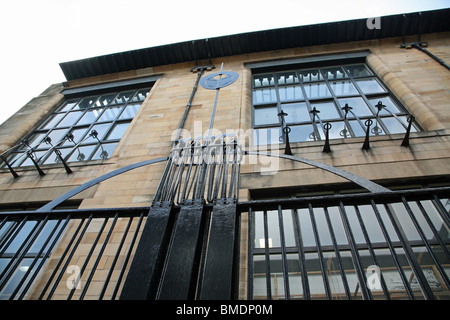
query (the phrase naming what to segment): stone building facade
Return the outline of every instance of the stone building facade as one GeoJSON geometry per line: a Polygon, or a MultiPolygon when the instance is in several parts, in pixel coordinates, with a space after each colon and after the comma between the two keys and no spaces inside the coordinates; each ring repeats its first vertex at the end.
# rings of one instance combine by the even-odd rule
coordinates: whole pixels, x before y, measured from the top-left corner
{"type": "MultiPolygon", "coordinates": [[[[408,115],[414,116],[413,128],[409,136],[409,147],[401,146],[407,129],[403,127],[389,132],[393,117],[380,118],[384,126],[379,133],[370,132],[370,149],[362,149],[366,133],[353,117],[352,128],[354,132],[344,137],[341,130],[335,132],[329,140],[331,152],[324,152],[325,130],[304,138],[300,132],[303,122],[290,118],[290,146],[293,156],[311,160],[350,172],[391,190],[447,187],[450,180],[450,116],[449,105],[450,72],[444,65],[450,61],[448,17],[448,9],[422,13],[425,23],[432,19],[442,20],[420,34],[420,41],[429,44],[425,49],[441,60],[442,64],[415,47],[401,48],[402,44],[417,43],[418,37],[412,26],[403,37],[390,23],[391,19],[400,26],[405,18],[413,25],[418,14],[383,18],[381,22],[382,33],[370,34],[378,30],[361,30],[365,37],[347,30],[348,38],[329,40],[335,27],[337,39],[347,26],[364,26],[361,21],[329,24],[316,34],[318,44],[285,46],[292,37],[307,37],[306,30],[284,29],[285,39],[278,39],[279,49],[267,44],[268,50],[253,49],[251,34],[239,39],[244,54],[227,53],[227,37],[221,37],[223,52],[214,49],[209,60],[200,52],[193,60],[189,54],[182,54],[181,62],[153,64],[116,71],[110,63],[110,70],[93,71],[90,75],[69,76],[67,82],[52,85],[0,126],[0,153],[9,150],[44,126],[60,107],[72,99],[149,88],[148,92],[110,154],[87,161],[67,161],[72,172],[68,174],[59,160],[48,163],[41,159],[40,167],[45,175],[39,175],[34,165],[11,165],[19,177],[15,178],[5,164],[0,170],[0,209],[5,212],[35,210],[95,178],[132,164],[168,156],[177,137],[177,132],[199,72],[193,69],[198,66],[215,65],[202,71],[204,77],[223,70],[237,73],[238,77],[234,83],[219,90],[214,121],[215,134],[234,132],[239,135],[242,147],[246,150],[285,154],[286,136],[273,143],[256,142],[284,126],[274,123],[266,115],[282,108],[288,114],[294,108],[314,107],[315,103],[334,103],[342,120],[344,103],[351,101],[352,92],[339,96],[335,81],[347,89],[359,79],[350,67],[367,70],[371,81],[376,81],[383,90],[375,94],[355,93],[355,97],[369,101],[376,113],[375,99],[390,99],[401,110],[398,117],[406,124],[408,115]],[[325,70],[345,68],[341,79],[329,77],[313,84],[330,84],[332,94],[316,100],[295,96],[300,85],[307,96],[312,92],[306,80],[293,80],[288,90],[288,77],[303,75],[311,69],[319,69],[326,78],[325,70]],[[271,95],[274,89],[279,98],[258,104],[258,93],[264,99],[271,95]],[[256,81],[269,81],[260,93],[256,81]],[[270,82],[276,78],[278,82],[272,88],[270,82]],[[280,96],[286,88],[285,100],[280,96]]],[[[239,201],[250,201],[359,192],[363,190],[343,177],[310,165],[285,158],[256,156],[243,156],[240,171],[239,201]]],[[[77,208],[77,210],[151,207],[167,163],[163,161],[151,165],[139,167],[103,181],[73,196],[54,209],[77,208]]],[[[217,91],[197,86],[181,134],[183,138],[206,136],[217,91]]],[[[109,243],[98,262],[90,287],[83,297],[97,299],[113,263],[119,265],[127,258],[123,254],[114,262],[115,253],[129,220],[120,218],[115,226],[109,243]]],[[[70,221],[26,298],[37,299],[68,245],[78,225],[70,221]]],[[[248,299],[248,227],[245,213],[240,223],[241,236],[238,298],[248,299]]],[[[82,267],[102,224],[93,219],[75,254],[68,264],[82,267]]],[[[72,288],[66,285],[72,274],[65,271],[52,299],[65,299],[72,288]]],[[[86,266],[80,283],[85,283],[100,249],[99,244],[86,266]]],[[[101,57],[73,62],[73,68],[83,64],[87,71],[92,63],[102,64],[101,57]]],[[[178,47],[170,45],[159,49],[161,54],[177,56],[178,47]]],[[[260,41],[270,41],[273,35],[269,31],[259,33],[260,41]]],[[[315,118],[308,125],[320,131],[324,128],[315,118]]],[[[448,273],[450,263],[448,256],[439,262],[448,273]]],[[[265,294],[254,288],[254,298],[268,298],[265,294]]],[[[376,119],[375,114],[369,117],[362,112],[361,121],[376,119]]],[[[337,129],[346,121],[329,121],[337,129]]],[[[106,290],[105,297],[112,297],[113,285],[106,290]]],[[[448,291],[444,283],[442,297],[449,298],[448,291]]],[[[117,59],[119,65],[124,65],[116,54],[105,59],[117,59]]],[[[82,290],[74,290],[73,298],[80,297],[82,290]]],[[[110,125],[119,126],[122,120],[118,118],[110,125]]],[[[327,122],[326,110],[322,109],[321,117],[327,122]]],[[[2,253],[4,259],[11,258],[7,250],[2,253]]],[[[272,277],[272,292],[277,285],[272,277]]],[[[273,293],[272,298],[286,297],[273,293]]],[[[127,238],[124,249],[132,242],[127,238]]],[[[109,220],[104,230],[112,226],[109,220]]],[[[72,132],[79,127],[70,125],[72,132]]],[[[190,50],[196,52],[194,42],[190,50]]],[[[145,54],[134,51],[136,56],[145,54]]],[[[255,288],[262,284],[254,282],[255,288]]]]}

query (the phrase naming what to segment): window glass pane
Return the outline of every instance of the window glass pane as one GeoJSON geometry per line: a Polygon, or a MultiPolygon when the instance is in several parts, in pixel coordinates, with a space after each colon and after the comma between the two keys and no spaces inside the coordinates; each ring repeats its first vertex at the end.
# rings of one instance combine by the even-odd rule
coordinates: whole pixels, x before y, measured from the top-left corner
{"type": "Polygon", "coordinates": [[[381,85],[379,84],[377,80],[373,79],[366,79],[364,80],[357,80],[356,82],[363,92],[363,93],[367,94],[378,93],[386,92],[385,91],[381,85]]]}
{"type": "Polygon", "coordinates": [[[306,94],[309,99],[313,99],[330,97],[331,95],[326,84],[324,83],[315,83],[313,84],[308,84],[304,85],[304,87],[306,94]]]}
{"type": "Polygon", "coordinates": [[[358,94],[358,92],[354,85],[352,84],[350,80],[345,80],[347,81],[336,81],[330,82],[330,85],[332,89],[336,96],[342,96],[353,95],[358,94]]]}
{"type": "Polygon", "coordinates": [[[322,76],[317,69],[312,69],[310,70],[302,70],[300,71],[300,75],[302,79],[303,82],[307,82],[314,81],[324,80],[322,76]]]}
{"type": "Polygon", "coordinates": [[[257,75],[259,76],[254,76],[254,87],[270,86],[274,86],[275,84],[273,75],[257,75]]]}
{"type": "MultiPolygon", "coordinates": [[[[341,106],[341,108],[345,106],[345,104],[348,104],[352,109],[353,113],[354,113],[359,117],[368,116],[372,116],[373,114],[367,105],[361,97],[355,97],[353,98],[342,98],[338,100],[341,106]]],[[[348,114],[348,118],[354,118],[350,111],[348,114]]]]}
{"type": "MultiPolygon", "coordinates": [[[[349,122],[352,128],[352,129],[357,137],[361,137],[366,135],[367,128],[365,124],[366,120],[364,119],[360,121],[362,122],[361,123],[355,120],[349,122]]],[[[370,127],[369,135],[372,136],[380,135],[384,135],[385,133],[383,129],[380,124],[377,121],[373,120],[373,122],[371,126],[370,127]]]]}
{"type": "Polygon", "coordinates": [[[133,102],[142,101],[140,102],[144,101],[148,94],[149,90],[150,89],[141,89],[143,90],[139,90],[133,98],[132,100],[133,102]]]}
{"type": "Polygon", "coordinates": [[[390,115],[390,114],[386,109],[390,111],[395,114],[401,113],[401,111],[390,97],[379,97],[377,98],[369,99],[370,104],[374,107],[375,110],[378,110],[376,106],[380,101],[386,108],[382,109],[379,114],[380,116],[385,115],[390,115]]]}
{"type": "Polygon", "coordinates": [[[127,102],[131,99],[132,95],[135,92],[133,91],[126,91],[128,92],[123,92],[119,93],[117,97],[115,99],[113,103],[116,104],[123,104],[127,102]]]}
{"type": "MultiPolygon", "coordinates": [[[[360,137],[365,136],[366,132],[366,127],[363,128],[359,122],[355,120],[351,121],[349,121],[349,123],[356,137],[360,137]]],[[[364,123],[363,124],[364,126],[364,123]]]]}
{"type": "Polygon", "coordinates": [[[341,122],[330,122],[331,127],[329,130],[329,137],[330,139],[334,139],[347,138],[351,136],[349,131],[348,128],[345,128],[345,124],[344,121],[339,121],[341,122]]]}
{"type": "Polygon", "coordinates": [[[76,104],[79,101],[77,100],[72,100],[68,101],[64,104],[63,105],[60,109],[59,112],[64,111],[68,111],[72,109],[76,104]]]}
{"type": "MultiPolygon", "coordinates": [[[[405,128],[397,119],[393,117],[388,117],[390,118],[382,118],[382,120],[385,125],[391,134],[402,133],[406,132],[405,128]]],[[[408,117],[399,117],[400,121],[402,121],[406,126],[408,125],[407,118],[408,117]]],[[[413,125],[411,128],[411,132],[415,132],[418,130],[416,130],[413,125]]]]}
{"type": "Polygon", "coordinates": [[[117,116],[121,111],[123,107],[124,106],[116,106],[114,107],[110,107],[106,108],[106,109],[98,120],[97,120],[98,122],[111,121],[115,120],[117,116]]]}
{"type": "Polygon", "coordinates": [[[90,110],[86,112],[82,118],[77,122],[77,125],[81,125],[90,124],[94,123],[103,110],[103,108],[98,108],[96,109],[90,110]]]}
{"type": "Polygon", "coordinates": [[[266,89],[257,89],[253,91],[253,103],[256,104],[273,103],[277,101],[276,94],[276,92],[274,88],[270,88],[266,89]]]}
{"type": "Polygon", "coordinates": [[[279,123],[278,116],[278,112],[276,107],[271,107],[269,108],[255,108],[254,111],[254,125],[275,124],[279,123]]]}
{"type": "Polygon", "coordinates": [[[278,74],[277,77],[278,85],[283,85],[290,84],[299,83],[299,80],[296,74],[296,72],[290,72],[286,73],[278,74]]]}
{"type": "Polygon", "coordinates": [[[281,86],[283,87],[279,87],[278,92],[279,90],[280,101],[281,101],[302,100],[303,98],[303,94],[301,90],[300,86],[281,86]]]}
{"type": "Polygon", "coordinates": [[[136,103],[132,104],[129,104],[125,109],[119,118],[120,119],[129,119],[134,117],[138,111],[141,105],[140,103],[136,103]]]}
{"type": "MultiPolygon", "coordinates": [[[[47,151],[35,151],[37,152],[33,152],[34,160],[37,162],[47,151]]],[[[21,166],[30,166],[34,165],[30,157],[26,157],[26,160],[22,162],[21,166]]]]}
{"type": "MultiPolygon", "coordinates": [[[[68,130],[69,129],[59,129],[55,130],[52,130],[49,134],[48,136],[51,140],[51,144],[53,145],[57,145],[58,142],[67,134],[68,130]]],[[[50,146],[44,142],[45,143],[41,143],[40,147],[43,148],[49,148],[50,146]]]]}
{"type": "Polygon", "coordinates": [[[84,110],[90,107],[97,99],[97,97],[86,97],[88,98],[83,98],[79,103],[74,109],[74,110],[77,109],[84,110]]]}
{"type": "Polygon", "coordinates": [[[69,112],[64,118],[57,126],[57,127],[61,127],[72,126],[80,117],[83,113],[83,111],[77,111],[73,112],[69,112]]]}
{"type": "Polygon", "coordinates": [[[253,130],[253,138],[254,144],[259,145],[280,144],[281,128],[279,127],[276,128],[271,128],[257,129],[253,130]]]}
{"type": "Polygon", "coordinates": [[[28,145],[33,148],[34,148],[39,145],[42,140],[46,135],[47,133],[45,132],[41,132],[43,133],[36,133],[29,138],[28,141],[28,145]]]}
{"type": "MultiPolygon", "coordinates": [[[[291,131],[289,134],[289,138],[290,142],[294,142],[311,141],[318,140],[318,138],[314,132],[313,126],[310,124],[307,125],[291,126],[290,125],[291,131]]],[[[323,133],[324,132],[319,132],[319,133],[324,139],[323,133]]]]}
{"type": "MultiPolygon", "coordinates": [[[[9,164],[13,167],[17,167],[25,160],[26,156],[23,152],[21,153],[12,153],[8,158],[9,164]]],[[[4,162],[4,167],[5,169],[6,165],[4,162]]]]}
{"type": "Polygon", "coordinates": [[[127,122],[125,123],[120,123],[115,125],[109,134],[107,138],[107,140],[120,139],[123,135],[127,129],[130,124],[131,123],[127,122]]]}
{"type": "Polygon", "coordinates": [[[360,64],[356,65],[346,66],[345,68],[352,76],[357,77],[364,76],[368,76],[372,74],[367,68],[364,64],[360,64]]]}
{"type": "Polygon", "coordinates": [[[50,129],[57,125],[60,120],[65,116],[64,112],[63,114],[56,114],[52,115],[50,119],[42,126],[42,129],[50,129]]]}
{"type": "Polygon", "coordinates": [[[75,129],[70,132],[73,136],[73,142],[69,140],[67,140],[61,145],[64,146],[73,146],[81,141],[88,129],[87,127],[83,127],[85,128],[81,128],[75,129]]]}
{"type": "Polygon", "coordinates": [[[99,107],[107,106],[107,105],[111,103],[112,100],[116,94],[114,93],[112,94],[108,94],[100,96],[100,97],[96,102],[94,106],[99,107]]]}
{"type": "MultiPolygon", "coordinates": [[[[43,163],[44,164],[62,163],[54,150],[51,153],[43,163]]],[[[62,156],[64,160],[65,158],[72,150],[72,148],[64,148],[58,150],[61,152],[61,156],[62,156]]]]}
{"type": "Polygon", "coordinates": [[[112,154],[117,146],[118,143],[112,143],[108,144],[102,144],[100,145],[92,158],[92,160],[106,159],[111,157],[112,154]]]}
{"type": "Polygon", "coordinates": [[[320,119],[324,120],[340,118],[340,116],[338,112],[334,103],[334,102],[331,101],[329,102],[313,103],[311,106],[316,108],[320,113],[317,115],[321,118],[320,119]]]}
{"type": "Polygon", "coordinates": [[[325,68],[321,69],[323,75],[329,80],[338,79],[342,79],[347,77],[347,76],[344,72],[341,67],[331,67],[329,68],[325,68]]]}
{"type": "Polygon", "coordinates": [[[288,114],[288,115],[284,117],[287,124],[291,123],[306,122],[312,121],[311,120],[307,107],[306,103],[293,103],[289,104],[284,104],[280,107],[284,112],[288,114]]]}
{"type": "MultiPolygon", "coordinates": [[[[110,125],[111,124],[107,123],[105,124],[94,125],[90,130],[89,129],[88,136],[93,130],[97,131],[97,137],[101,142],[103,140],[110,125]]],[[[93,138],[95,137],[89,136],[91,137],[85,137],[86,140],[83,141],[83,144],[85,144],[97,142],[97,139],[93,138]]]]}
{"type": "Polygon", "coordinates": [[[69,156],[68,162],[85,161],[90,159],[90,157],[96,146],[97,145],[91,145],[89,146],[83,146],[79,147],[75,150],[74,151],[70,157],[69,156]]]}

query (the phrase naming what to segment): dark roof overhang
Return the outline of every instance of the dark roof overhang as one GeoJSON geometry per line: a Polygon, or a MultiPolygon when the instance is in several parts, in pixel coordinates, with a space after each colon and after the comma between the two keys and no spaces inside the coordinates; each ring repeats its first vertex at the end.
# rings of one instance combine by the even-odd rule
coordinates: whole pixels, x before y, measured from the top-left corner
{"type": "Polygon", "coordinates": [[[393,15],[381,17],[381,29],[368,29],[367,24],[367,19],[360,19],[301,26],[259,31],[177,43],[116,53],[79,60],[61,63],[60,66],[65,76],[68,81],[89,77],[144,68],[194,61],[258,52],[337,43],[355,41],[360,41],[450,31],[450,8],[430,11],[393,15]]]}

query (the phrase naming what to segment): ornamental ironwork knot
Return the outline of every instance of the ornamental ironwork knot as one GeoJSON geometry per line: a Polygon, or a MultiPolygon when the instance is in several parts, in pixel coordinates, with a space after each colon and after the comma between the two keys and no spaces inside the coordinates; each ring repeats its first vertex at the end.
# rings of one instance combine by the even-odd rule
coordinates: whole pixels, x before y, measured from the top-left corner
{"type": "Polygon", "coordinates": [[[219,89],[230,85],[236,81],[237,80],[239,76],[236,72],[230,71],[220,71],[220,72],[212,74],[206,76],[201,79],[200,84],[203,88],[211,90],[219,89]]]}

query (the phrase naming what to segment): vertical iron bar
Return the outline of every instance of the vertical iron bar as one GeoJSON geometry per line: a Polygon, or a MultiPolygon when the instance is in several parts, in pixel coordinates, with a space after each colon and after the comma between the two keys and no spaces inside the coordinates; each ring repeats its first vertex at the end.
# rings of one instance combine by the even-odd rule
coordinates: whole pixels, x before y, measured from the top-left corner
{"type": "Polygon", "coordinates": [[[113,293],[110,300],[114,300],[117,294],[119,289],[129,261],[140,229],[144,216],[144,212],[141,213],[141,214],[137,225],[131,242],[126,256],[120,273],[115,287],[113,293]]]}
{"type": "MultiPolygon", "coordinates": [[[[96,247],[99,240],[107,223],[109,219],[110,218],[105,218],[103,223],[98,233],[96,238],[91,246],[91,248],[86,258],[82,267],[81,268],[79,275],[80,280],[82,276],[96,247]]],[[[71,300],[71,299],[75,292],[76,288],[76,286],[74,286],[71,290],[68,297],[67,296],[67,300],[71,300]]],[[[89,283],[86,283],[84,287],[83,291],[86,291],[89,286],[89,283]]]]}
{"type": "Polygon", "coordinates": [[[156,298],[162,300],[193,299],[195,295],[198,274],[199,260],[201,251],[202,225],[203,219],[202,218],[204,206],[202,200],[194,200],[192,204],[182,206],[176,220],[165,264],[156,298]]]}
{"type": "Polygon", "coordinates": [[[84,235],[93,218],[91,213],[89,217],[87,222],[86,222],[82,231],[78,237],[64,264],[52,288],[47,297],[48,301],[52,296],[56,289],[68,266],[84,235]]]}
{"type": "MultiPolygon", "coordinates": [[[[26,216],[20,223],[16,223],[13,228],[14,232],[11,236],[10,238],[9,235],[3,240],[6,241],[9,237],[9,239],[5,245],[4,245],[2,250],[0,252],[0,256],[2,256],[6,250],[15,239],[16,237],[28,220],[28,216],[26,216]]],[[[1,280],[1,275],[0,278],[1,280]]]]}
{"type": "MultiPolygon", "coordinates": [[[[38,300],[41,300],[51,283],[58,270],[69,250],[84,222],[84,219],[81,219],[81,221],[78,226],[74,234],[68,244],[57,264],[54,269],[46,284],[41,292],[40,297],[39,295],[38,300]]],[[[52,293],[48,295],[47,299],[49,299],[53,293],[52,293]]],[[[54,285],[53,290],[57,288],[54,285]]],[[[59,280],[56,281],[59,282],[59,280]]]]}
{"type": "Polygon", "coordinates": [[[113,260],[111,265],[103,287],[101,292],[99,296],[99,300],[102,300],[105,294],[111,278],[121,251],[124,244],[133,220],[133,217],[129,217],[129,220],[123,234],[122,238],[116,251],[116,253],[113,260]]]}
{"type": "Polygon", "coordinates": [[[4,270],[0,275],[0,291],[7,283],[7,282],[14,272],[16,268],[20,263],[25,255],[25,254],[30,248],[34,242],[44,226],[48,219],[47,215],[46,218],[39,223],[36,224],[17,250],[4,270]]]}
{"type": "MultiPolygon", "coordinates": [[[[376,266],[379,266],[373,247],[371,242],[366,228],[362,219],[362,217],[359,208],[355,204],[355,209],[356,215],[358,220],[365,239],[370,254],[373,262],[376,266]]],[[[387,300],[390,300],[390,295],[387,286],[385,282],[384,277],[381,273],[380,276],[380,283],[387,300]]]]}
{"type": "Polygon", "coordinates": [[[267,212],[265,209],[263,213],[264,229],[265,250],[265,258],[266,264],[265,262],[266,270],[266,285],[267,299],[270,300],[272,299],[271,291],[271,277],[270,264],[269,243],[268,227],[267,212]]]}
{"type": "Polygon", "coordinates": [[[348,283],[345,273],[344,267],[342,263],[341,257],[336,239],[335,235],[329,215],[328,208],[324,206],[324,212],[327,223],[335,252],[339,267],[341,276],[343,283],[345,292],[348,300],[351,300],[351,294],[348,283]]]}
{"type": "MultiPolygon", "coordinates": [[[[17,294],[20,288],[26,280],[28,276],[41,256],[45,248],[58,228],[60,223],[61,223],[61,219],[60,218],[52,230],[47,237],[47,238],[36,256],[33,260],[28,269],[23,276],[21,280],[16,286],[15,290],[13,292],[10,297],[10,300],[13,300],[15,295],[17,294]]],[[[25,295],[26,291],[24,289],[21,296],[23,297],[25,295]]],[[[35,272],[36,275],[39,271],[39,269],[38,268],[35,272]]],[[[40,233],[39,231],[38,236],[40,233]]]]}
{"type": "MultiPolygon", "coordinates": [[[[391,221],[401,243],[405,251],[406,256],[409,263],[417,279],[426,300],[427,299],[434,299],[434,295],[430,286],[425,276],[419,263],[415,257],[414,258],[414,253],[412,248],[407,240],[408,239],[395,213],[392,213],[388,206],[385,204],[386,211],[391,221]]],[[[405,208],[408,212],[408,209],[405,205],[405,208]]]]}
{"type": "Polygon", "coordinates": [[[405,252],[406,257],[409,263],[414,275],[415,275],[419,284],[425,299],[434,299],[434,295],[423,273],[419,263],[415,258],[412,248],[407,240],[408,239],[396,215],[392,213],[387,204],[384,204],[386,212],[392,224],[402,246],[405,252]]]}
{"type": "MultiPolygon", "coordinates": [[[[79,300],[83,300],[84,296],[85,296],[91,281],[97,268],[104,251],[108,243],[118,218],[118,214],[116,213],[114,217],[114,219],[108,232],[100,250],[98,254],[88,278],[85,282],[84,288],[81,294],[80,295],[79,300]]],[[[108,220],[109,219],[105,219],[105,227],[108,220]]],[[[100,231],[99,235],[100,237],[101,233],[100,231]]]]}
{"type": "MultiPolygon", "coordinates": [[[[53,249],[60,239],[67,226],[67,225],[70,221],[71,217],[70,213],[66,219],[64,223],[61,227],[58,233],[50,246],[47,250],[38,267],[37,266],[37,270],[41,270],[44,265],[52,252],[53,252],[53,249]]],[[[38,272],[35,272],[24,289],[21,295],[18,300],[22,300],[25,295],[28,291],[30,287],[33,283],[34,279],[38,276],[38,272]]]]}
{"type": "Polygon", "coordinates": [[[362,295],[365,300],[370,300],[373,298],[371,293],[367,287],[365,274],[363,268],[358,251],[355,239],[351,230],[350,224],[347,217],[344,205],[340,200],[339,205],[341,216],[346,233],[351,249],[352,257],[354,261],[355,269],[359,282],[361,290],[362,295]]]}
{"type": "Polygon", "coordinates": [[[253,259],[253,247],[255,242],[254,238],[255,230],[255,222],[252,208],[249,206],[248,213],[248,253],[247,276],[247,299],[252,301],[253,297],[254,276],[253,259]]]}
{"type": "Polygon", "coordinates": [[[420,201],[416,201],[416,202],[424,217],[433,233],[436,239],[439,243],[443,251],[443,252],[448,256],[446,257],[450,259],[450,253],[447,248],[440,235],[427,213],[420,201]]]}
{"type": "Polygon", "coordinates": [[[310,290],[307,272],[305,256],[302,238],[297,209],[293,209],[292,213],[294,224],[294,230],[296,235],[296,239],[297,249],[299,257],[299,263],[301,272],[302,280],[302,286],[305,300],[311,300],[310,290]]]}
{"type": "Polygon", "coordinates": [[[450,213],[446,209],[436,194],[433,194],[433,198],[435,202],[435,206],[440,214],[442,218],[448,227],[450,228],[450,213]]]}
{"type": "Polygon", "coordinates": [[[232,199],[221,199],[215,201],[210,220],[210,224],[206,224],[210,227],[203,272],[200,278],[201,282],[198,299],[221,300],[231,300],[233,293],[233,274],[236,232],[236,202],[232,199]]]}
{"type": "Polygon", "coordinates": [[[289,281],[286,251],[286,244],[285,239],[284,226],[282,212],[281,205],[278,205],[278,212],[279,228],[281,245],[282,257],[283,278],[284,278],[285,299],[288,300],[290,299],[290,294],[289,281]]]}
{"type": "Polygon", "coordinates": [[[376,218],[384,236],[388,245],[390,251],[395,264],[399,273],[408,295],[411,300],[414,300],[415,298],[411,288],[404,272],[401,266],[393,245],[388,232],[384,223],[382,219],[379,211],[373,199],[371,199],[371,204],[375,214],[376,218]]]}
{"type": "Polygon", "coordinates": [[[439,272],[445,283],[448,288],[450,289],[450,283],[445,271],[444,270],[439,262],[432,249],[424,233],[412,211],[411,208],[405,198],[405,197],[402,196],[402,201],[412,221],[424,243],[426,248],[428,251],[439,272]]]}
{"type": "Polygon", "coordinates": [[[308,207],[310,216],[311,219],[313,232],[317,247],[317,251],[322,274],[325,291],[327,299],[327,300],[331,300],[332,298],[327,273],[327,271],[324,260],[323,261],[323,256],[320,239],[319,238],[318,230],[316,222],[314,215],[314,211],[312,206],[311,203],[308,203],[308,207]]]}

